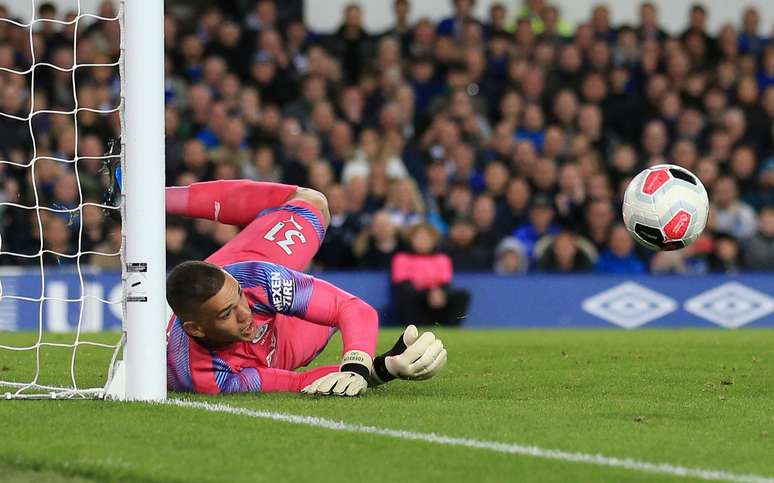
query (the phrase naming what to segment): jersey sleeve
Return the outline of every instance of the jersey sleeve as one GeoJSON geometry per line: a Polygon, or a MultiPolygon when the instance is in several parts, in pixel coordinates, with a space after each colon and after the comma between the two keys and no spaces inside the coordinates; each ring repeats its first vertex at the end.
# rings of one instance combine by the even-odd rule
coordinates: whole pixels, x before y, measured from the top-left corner
{"type": "MultiPolygon", "coordinates": [[[[215,386],[208,385],[210,389],[217,389],[211,392],[224,393],[260,392],[266,393],[277,392],[298,392],[318,378],[338,370],[338,366],[325,366],[311,370],[300,372],[280,369],[260,367],[246,367],[239,369],[232,368],[228,363],[214,356],[213,363],[215,386]]],[[[210,392],[208,391],[196,391],[200,392],[210,392]]]]}
{"type": "Polygon", "coordinates": [[[366,352],[373,356],[375,352],[378,328],[378,315],[375,310],[359,298],[324,281],[311,276],[274,263],[260,261],[251,261],[228,265],[223,268],[234,277],[244,289],[256,288],[258,301],[252,310],[269,314],[276,313],[298,317],[311,323],[338,328],[341,332],[345,351],[358,350],[366,352]]]}

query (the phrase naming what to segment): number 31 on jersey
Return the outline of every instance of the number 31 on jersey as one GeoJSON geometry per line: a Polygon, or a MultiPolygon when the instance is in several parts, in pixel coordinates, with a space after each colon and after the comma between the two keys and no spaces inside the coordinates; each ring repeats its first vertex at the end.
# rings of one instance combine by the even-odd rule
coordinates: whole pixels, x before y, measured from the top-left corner
{"type": "Polygon", "coordinates": [[[295,221],[291,214],[290,220],[280,221],[265,234],[264,239],[271,241],[275,241],[286,254],[291,255],[292,251],[291,246],[295,245],[297,241],[302,244],[306,243],[306,238],[301,231],[303,227],[295,221]],[[282,229],[288,227],[284,233],[284,238],[280,236],[278,240],[277,235],[282,229]],[[291,230],[289,224],[296,228],[291,230]]]}

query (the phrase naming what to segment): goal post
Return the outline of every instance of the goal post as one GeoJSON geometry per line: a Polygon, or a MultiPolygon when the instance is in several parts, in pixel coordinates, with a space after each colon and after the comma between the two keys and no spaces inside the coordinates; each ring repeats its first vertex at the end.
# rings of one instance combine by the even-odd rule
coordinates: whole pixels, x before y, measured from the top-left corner
{"type": "MultiPolygon", "coordinates": [[[[105,16],[82,11],[81,0],[76,0],[68,19],[38,18],[38,0],[28,0],[31,14],[19,21],[12,16],[0,18],[0,27],[17,29],[14,39],[27,38],[29,64],[0,65],[0,75],[14,80],[14,95],[28,103],[7,113],[0,106],[0,120],[25,127],[30,143],[29,149],[7,157],[0,149],[0,182],[4,170],[29,181],[30,199],[4,199],[0,188],[0,211],[14,209],[33,220],[39,246],[5,245],[0,235],[0,254],[39,268],[40,286],[23,288],[14,284],[11,268],[0,270],[0,307],[7,312],[21,304],[35,304],[35,319],[29,310],[21,327],[30,332],[12,338],[17,322],[0,323],[0,399],[87,399],[102,398],[142,401],[166,400],[166,327],[168,318],[165,288],[166,278],[164,100],[164,1],[154,0],[113,0],[116,10],[105,16]],[[107,118],[118,113],[121,133],[111,127],[111,133],[121,135],[121,155],[111,151],[103,155],[79,147],[79,113],[100,115],[99,121],[115,127],[107,118]],[[121,211],[121,247],[97,248],[83,246],[85,210],[121,211]],[[113,164],[118,157],[121,163],[119,205],[109,196],[104,203],[96,202],[92,182],[90,198],[85,197],[80,178],[83,164],[113,164]],[[114,22],[120,25],[120,36],[112,44],[111,55],[118,51],[118,58],[79,58],[79,34],[95,22],[114,22]],[[93,292],[86,278],[88,256],[121,258],[121,296],[103,297],[103,291],[93,292]],[[70,29],[72,59],[68,62],[51,63],[39,57],[34,39],[36,29],[53,26],[58,29],[70,29]],[[73,90],[70,105],[37,105],[36,100],[36,70],[49,69],[69,78],[66,84],[73,90]],[[80,95],[77,73],[84,69],[119,67],[120,93],[116,82],[102,78],[103,85],[109,84],[109,105],[94,104],[94,96],[80,95]],[[42,188],[36,170],[40,165],[55,166],[59,177],[66,180],[71,176],[77,189],[77,198],[62,206],[40,196],[42,188]],[[74,151],[52,151],[48,145],[39,148],[36,119],[57,115],[59,122],[71,128],[74,151]],[[122,332],[118,343],[106,343],[86,337],[96,310],[120,307],[122,332]],[[111,357],[106,376],[98,387],[94,374],[81,384],[76,373],[79,348],[110,350],[111,357]],[[51,259],[67,261],[67,275],[77,275],[76,293],[48,281],[54,275],[51,259]],[[48,242],[57,235],[45,227],[54,220],[59,234],[76,237],[73,248],[48,242]],[[55,351],[66,351],[68,367],[50,371],[55,351]],[[49,337],[51,331],[63,333],[61,337],[49,337]],[[51,321],[53,312],[58,317],[56,327],[51,321]],[[62,377],[69,368],[69,378],[62,377]]],[[[66,98],[68,88],[58,84],[56,92],[66,98]]],[[[0,46],[11,37],[0,35],[0,46]]],[[[83,170],[84,174],[96,179],[97,174],[83,170]]],[[[11,6],[18,9],[22,0],[11,6]]]]}
{"type": "Polygon", "coordinates": [[[125,310],[124,329],[126,333],[125,358],[125,400],[161,400],[166,398],[166,351],[165,347],[166,313],[165,279],[166,271],[164,186],[165,182],[164,111],[164,18],[163,2],[156,0],[128,0],[123,3],[123,32],[122,39],[124,107],[123,147],[125,168],[123,180],[125,264],[124,272],[125,310]]]}

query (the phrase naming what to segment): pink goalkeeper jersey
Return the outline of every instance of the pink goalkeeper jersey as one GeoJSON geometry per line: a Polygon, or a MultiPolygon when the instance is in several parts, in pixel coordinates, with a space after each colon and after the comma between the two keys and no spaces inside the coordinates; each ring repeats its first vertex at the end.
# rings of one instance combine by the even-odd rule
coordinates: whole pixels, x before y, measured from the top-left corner
{"type": "Polygon", "coordinates": [[[168,326],[167,362],[168,368],[168,387],[173,390],[204,393],[298,391],[323,375],[337,370],[337,366],[327,366],[303,372],[292,371],[308,363],[322,349],[335,328],[341,331],[345,350],[360,350],[374,355],[378,325],[377,313],[362,300],[326,282],[295,270],[307,264],[319,247],[324,235],[319,211],[303,201],[295,201],[263,213],[206,261],[218,265],[236,279],[246,295],[258,330],[252,342],[236,342],[219,349],[206,348],[187,335],[179,318],[173,315],[168,326]],[[287,231],[294,231],[304,236],[286,236],[287,231]],[[294,243],[279,244],[276,240],[289,240],[294,243]]]}

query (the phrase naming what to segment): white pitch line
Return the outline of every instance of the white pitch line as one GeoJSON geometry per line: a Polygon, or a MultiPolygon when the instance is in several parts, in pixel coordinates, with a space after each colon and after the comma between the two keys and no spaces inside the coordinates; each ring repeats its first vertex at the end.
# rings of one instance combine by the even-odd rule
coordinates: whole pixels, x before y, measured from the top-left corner
{"type": "Polygon", "coordinates": [[[500,453],[513,454],[545,459],[597,465],[651,473],[665,474],[674,476],[695,478],[712,481],[731,481],[743,483],[774,483],[774,478],[765,476],[750,474],[738,474],[725,471],[677,466],[665,463],[654,463],[627,458],[617,458],[600,455],[570,452],[516,444],[446,436],[433,433],[424,433],[375,427],[332,420],[324,418],[250,409],[226,405],[177,399],[169,399],[165,404],[198,409],[214,412],[272,420],[344,432],[368,434],[444,445],[488,450],[500,453]]]}

